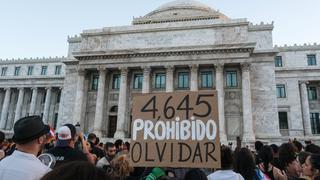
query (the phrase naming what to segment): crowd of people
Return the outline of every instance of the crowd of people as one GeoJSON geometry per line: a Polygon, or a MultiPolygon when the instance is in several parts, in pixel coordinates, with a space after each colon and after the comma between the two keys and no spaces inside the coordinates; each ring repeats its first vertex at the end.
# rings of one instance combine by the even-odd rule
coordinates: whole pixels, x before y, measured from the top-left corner
{"type": "Polygon", "coordinates": [[[242,147],[239,141],[234,150],[229,146],[221,145],[221,168],[217,169],[202,169],[147,167],[132,167],[129,159],[130,143],[122,141],[121,139],[111,142],[102,143],[95,133],[91,133],[86,136],[75,126],[71,124],[66,124],[61,127],[54,134],[51,128],[44,124],[39,116],[30,116],[18,120],[14,125],[14,134],[12,139],[6,139],[4,133],[0,131],[0,180],[111,180],[115,179],[132,180],[202,180],[206,179],[215,180],[320,180],[320,147],[314,144],[310,141],[304,141],[305,145],[295,139],[279,146],[275,144],[267,145],[259,141],[255,142],[253,151],[247,147],[242,147]]]}

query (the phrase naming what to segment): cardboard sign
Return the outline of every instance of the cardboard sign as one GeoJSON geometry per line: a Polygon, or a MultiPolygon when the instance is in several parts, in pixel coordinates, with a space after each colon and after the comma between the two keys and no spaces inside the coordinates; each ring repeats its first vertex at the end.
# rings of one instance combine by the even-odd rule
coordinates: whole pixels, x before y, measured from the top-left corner
{"type": "Polygon", "coordinates": [[[132,139],[130,147],[130,156],[132,164],[139,167],[179,167],[202,168],[220,168],[220,148],[218,120],[217,95],[216,91],[205,91],[203,92],[164,93],[141,95],[133,97],[132,122],[132,139]]]}

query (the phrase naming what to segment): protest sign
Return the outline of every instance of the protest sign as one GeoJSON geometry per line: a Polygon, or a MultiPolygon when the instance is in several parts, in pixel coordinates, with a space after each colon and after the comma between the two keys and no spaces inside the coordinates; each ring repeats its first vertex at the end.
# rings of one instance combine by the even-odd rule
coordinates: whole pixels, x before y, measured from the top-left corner
{"type": "Polygon", "coordinates": [[[218,119],[217,95],[216,91],[203,91],[198,92],[166,93],[139,95],[133,98],[132,121],[132,139],[130,148],[130,158],[134,166],[143,167],[173,167],[208,168],[216,168],[220,167],[220,148],[218,119]]]}

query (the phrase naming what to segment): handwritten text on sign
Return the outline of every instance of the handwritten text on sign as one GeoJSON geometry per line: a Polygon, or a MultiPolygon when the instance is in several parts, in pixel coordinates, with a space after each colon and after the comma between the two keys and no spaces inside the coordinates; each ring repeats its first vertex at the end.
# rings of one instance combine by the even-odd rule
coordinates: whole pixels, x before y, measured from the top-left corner
{"type": "Polygon", "coordinates": [[[135,96],[133,99],[133,110],[131,154],[131,160],[135,166],[181,167],[207,167],[209,168],[220,167],[220,146],[219,137],[217,100],[215,91],[204,92],[165,93],[135,96]]]}

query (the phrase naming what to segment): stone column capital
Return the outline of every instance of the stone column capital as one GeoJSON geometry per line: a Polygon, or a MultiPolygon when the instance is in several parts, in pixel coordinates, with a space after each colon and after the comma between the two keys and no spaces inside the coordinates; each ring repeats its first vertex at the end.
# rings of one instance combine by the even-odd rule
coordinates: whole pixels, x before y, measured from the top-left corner
{"type": "Polygon", "coordinates": [[[145,74],[150,74],[151,70],[151,67],[149,66],[142,66],[143,72],[145,74]]]}
{"type": "Polygon", "coordinates": [[[301,85],[305,85],[309,84],[309,81],[299,81],[300,86],[301,85]]]}
{"type": "Polygon", "coordinates": [[[24,87],[19,87],[17,88],[20,92],[20,90],[24,90],[24,87]]]}
{"type": "Polygon", "coordinates": [[[79,76],[84,76],[86,74],[86,70],[82,67],[78,67],[77,70],[79,76]]]}
{"type": "Polygon", "coordinates": [[[121,75],[123,76],[127,76],[128,72],[128,67],[119,67],[120,72],[121,70],[121,75]]]}
{"type": "Polygon", "coordinates": [[[63,90],[63,86],[61,86],[60,85],[59,90],[63,90]]]}
{"type": "Polygon", "coordinates": [[[31,87],[31,90],[37,90],[39,88],[37,87],[31,87]]]}
{"type": "Polygon", "coordinates": [[[10,90],[12,89],[9,87],[5,87],[4,89],[5,91],[10,90]]]}
{"type": "Polygon", "coordinates": [[[250,68],[251,64],[249,63],[241,63],[241,69],[242,71],[246,71],[246,72],[250,71],[250,68]]]}
{"type": "Polygon", "coordinates": [[[51,87],[45,87],[46,90],[51,90],[53,88],[51,87]]]}
{"type": "Polygon", "coordinates": [[[174,66],[172,65],[168,65],[166,66],[165,66],[167,73],[171,73],[170,72],[172,73],[174,70],[174,66]]]}
{"type": "Polygon", "coordinates": [[[216,72],[223,72],[224,66],[224,64],[222,63],[217,63],[219,64],[214,64],[214,65],[216,72]]]}
{"type": "Polygon", "coordinates": [[[98,66],[97,69],[99,72],[107,72],[107,68],[104,66],[98,66]]]}
{"type": "Polygon", "coordinates": [[[198,70],[199,66],[198,64],[191,64],[193,65],[189,65],[189,67],[191,71],[191,72],[195,72],[195,74],[198,70]]]}

